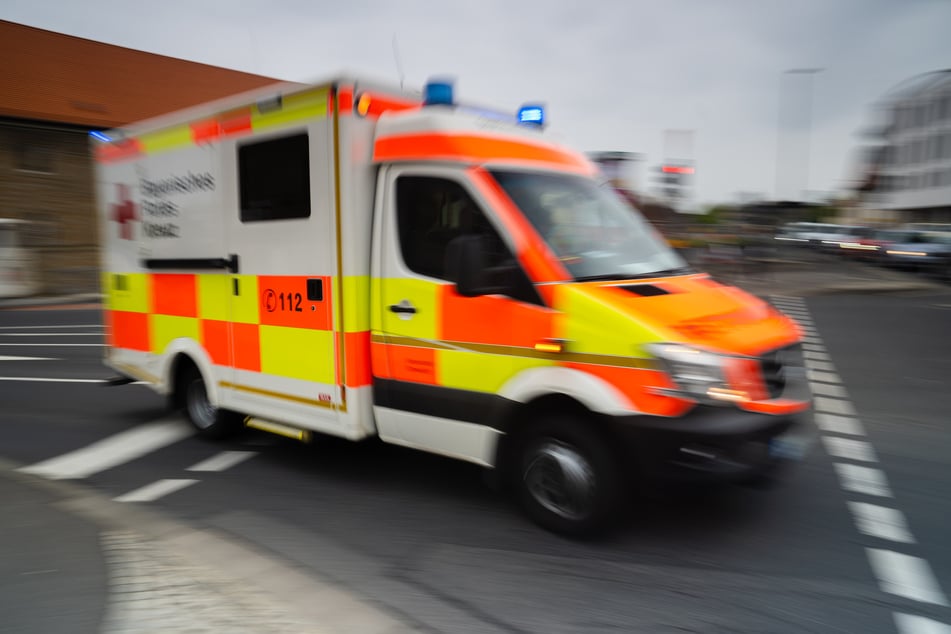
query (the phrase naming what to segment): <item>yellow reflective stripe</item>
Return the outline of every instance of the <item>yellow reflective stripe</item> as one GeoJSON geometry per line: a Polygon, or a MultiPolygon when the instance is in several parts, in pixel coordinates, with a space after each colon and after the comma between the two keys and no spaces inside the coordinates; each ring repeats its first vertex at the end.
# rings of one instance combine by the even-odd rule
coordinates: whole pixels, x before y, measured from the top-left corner
{"type": "Polygon", "coordinates": [[[370,330],[370,317],[369,313],[370,301],[370,276],[345,276],[343,286],[344,332],[361,332],[370,330]]]}
{"type": "Polygon", "coordinates": [[[103,287],[105,291],[106,308],[117,311],[145,313],[151,312],[151,292],[150,275],[142,273],[105,273],[103,277],[103,287]]]}
{"type": "Polygon", "coordinates": [[[203,319],[226,321],[230,321],[230,304],[232,292],[232,285],[231,276],[224,274],[199,274],[197,278],[198,312],[198,316],[203,319]]]}
{"type": "Polygon", "coordinates": [[[224,381],[220,381],[219,386],[223,388],[227,388],[272,398],[294,402],[306,405],[332,409],[335,407],[332,402],[313,399],[309,399],[284,393],[224,381]]]}
{"type": "Polygon", "coordinates": [[[237,281],[238,287],[238,295],[233,295],[233,291],[229,289],[232,312],[230,319],[235,322],[252,324],[259,323],[260,319],[259,310],[260,310],[258,277],[253,275],[235,275],[230,278],[237,281]]]}
{"type": "Polygon", "coordinates": [[[155,353],[163,353],[168,344],[178,338],[188,338],[200,342],[200,323],[198,318],[152,314],[150,318],[151,344],[151,351],[155,353]]]}
{"type": "Polygon", "coordinates": [[[370,309],[370,330],[374,332],[382,332],[382,316],[381,311],[383,310],[382,293],[382,279],[373,277],[370,282],[370,292],[371,296],[370,309]]]}
{"type": "Polygon", "coordinates": [[[569,342],[568,346],[572,352],[623,357],[637,353],[643,343],[662,340],[666,338],[662,332],[643,323],[639,323],[633,315],[622,311],[619,307],[605,303],[588,293],[581,287],[569,285],[560,285],[555,287],[555,309],[563,313],[561,324],[564,330],[556,336],[569,342]]]}
{"type": "Polygon", "coordinates": [[[374,332],[371,336],[371,342],[412,347],[429,348],[437,350],[452,350],[489,355],[497,355],[529,359],[547,360],[553,362],[592,364],[616,367],[643,369],[658,369],[658,363],[655,359],[647,358],[585,353],[577,353],[569,351],[559,352],[551,352],[532,348],[511,346],[450,341],[437,341],[405,337],[392,336],[374,332]]]}
{"type": "Polygon", "coordinates": [[[257,104],[252,108],[251,121],[253,131],[279,126],[283,126],[314,118],[321,118],[327,115],[328,92],[326,88],[307,92],[283,96],[279,107],[275,104],[273,111],[266,107],[263,113],[257,104]]]}
{"type": "Polygon", "coordinates": [[[193,145],[191,129],[189,125],[183,125],[144,134],[138,138],[146,154],[148,154],[193,145]]]}
{"type": "Polygon", "coordinates": [[[435,340],[438,336],[437,326],[439,322],[437,296],[440,284],[433,282],[410,278],[393,278],[386,280],[382,287],[382,302],[381,311],[382,331],[399,333],[406,336],[435,340]],[[389,306],[399,304],[405,300],[409,301],[416,311],[409,319],[401,319],[400,314],[389,311],[389,306]]]}
{"type": "Polygon", "coordinates": [[[437,378],[439,385],[444,387],[491,393],[497,393],[507,381],[519,372],[537,367],[555,366],[555,361],[512,356],[450,350],[438,350],[437,355],[437,378]]]}
{"type": "Polygon", "coordinates": [[[259,330],[262,373],[330,384],[334,383],[334,332],[277,326],[260,325],[259,330]]]}

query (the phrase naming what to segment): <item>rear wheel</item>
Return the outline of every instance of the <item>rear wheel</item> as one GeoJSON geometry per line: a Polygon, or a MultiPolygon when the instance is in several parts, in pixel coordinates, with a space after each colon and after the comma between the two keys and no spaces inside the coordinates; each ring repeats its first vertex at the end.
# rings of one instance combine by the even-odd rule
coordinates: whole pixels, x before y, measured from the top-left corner
{"type": "Polygon", "coordinates": [[[218,408],[210,402],[204,380],[200,372],[195,366],[185,369],[180,383],[181,399],[186,416],[201,436],[214,439],[222,438],[235,432],[239,426],[239,417],[236,413],[218,408]]]}
{"type": "Polygon", "coordinates": [[[553,532],[574,537],[592,536],[608,528],[617,515],[621,501],[622,483],[617,459],[611,448],[592,423],[581,418],[549,414],[545,419],[538,421],[523,435],[516,453],[517,467],[514,471],[515,486],[522,508],[537,524],[553,532]]]}

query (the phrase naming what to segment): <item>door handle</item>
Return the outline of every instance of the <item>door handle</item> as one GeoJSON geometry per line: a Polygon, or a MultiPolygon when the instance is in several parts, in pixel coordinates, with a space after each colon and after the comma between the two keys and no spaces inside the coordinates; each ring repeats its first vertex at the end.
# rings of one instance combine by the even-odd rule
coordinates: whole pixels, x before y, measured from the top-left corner
{"type": "Polygon", "coordinates": [[[391,312],[399,314],[415,314],[417,310],[408,300],[404,299],[397,304],[391,305],[388,307],[391,312]]]}

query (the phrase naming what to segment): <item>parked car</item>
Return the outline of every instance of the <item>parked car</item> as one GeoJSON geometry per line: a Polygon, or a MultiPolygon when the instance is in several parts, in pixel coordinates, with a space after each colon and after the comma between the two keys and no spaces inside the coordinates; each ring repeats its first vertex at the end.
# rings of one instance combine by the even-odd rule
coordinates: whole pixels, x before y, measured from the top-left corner
{"type": "Polygon", "coordinates": [[[904,228],[872,229],[865,237],[859,237],[856,241],[842,243],[840,247],[845,255],[867,262],[884,263],[886,258],[885,252],[894,244],[911,241],[918,232],[904,228]]]}
{"type": "Polygon", "coordinates": [[[887,263],[892,266],[907,270],[912,270],[937,275],[943,278],[951,277],[951,232],[941,232],[935,231],[919,232],[915,231],[911,237],[910,241],[891,244],[885,251],[887,263]]]}

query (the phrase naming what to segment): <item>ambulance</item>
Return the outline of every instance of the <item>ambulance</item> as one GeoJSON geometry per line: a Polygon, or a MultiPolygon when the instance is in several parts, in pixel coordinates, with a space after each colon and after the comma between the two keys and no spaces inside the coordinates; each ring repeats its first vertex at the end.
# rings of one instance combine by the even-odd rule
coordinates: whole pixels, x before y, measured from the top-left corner
{"type": "Polygon", "coordinates": [[[417,94],[342,75],[317,85],[283,84],[112,131],[93,132],[102,240],[106,362],[125,381],[144,381],[169,398],[203,436],[219,438],[243,425],[301,439],[321,433],[356,441],[372,438],[481,465],[513,488],[528,516],[547,529],[576,537],[609,527],[624,506],[633,477],[738,480],[764,475],[795,448],[810,406],[796,325],[771,305],[688,267],[648,223],[602,183],[588,158],[551,138],[541,106],[529,105],[509,114],[457,103],[451,82],[432,81],[417,94]]]}

